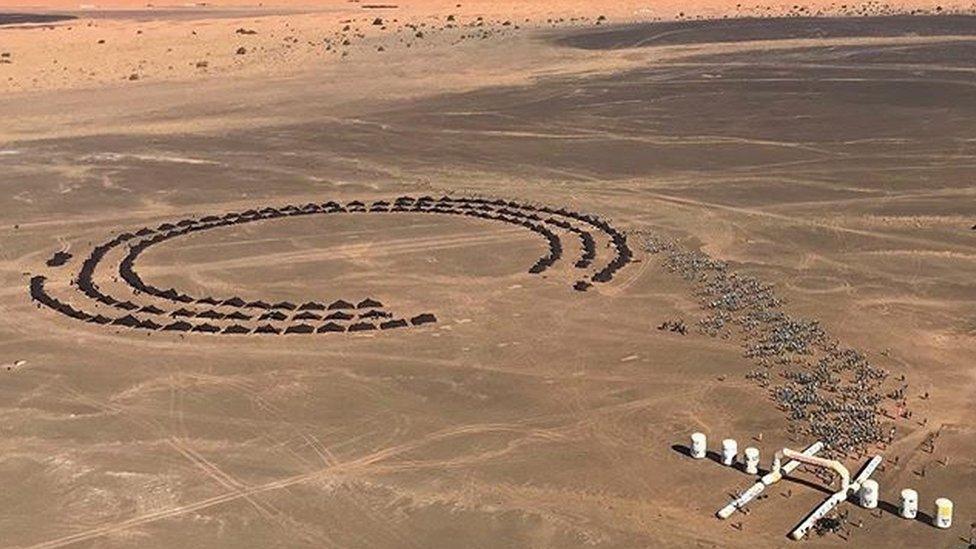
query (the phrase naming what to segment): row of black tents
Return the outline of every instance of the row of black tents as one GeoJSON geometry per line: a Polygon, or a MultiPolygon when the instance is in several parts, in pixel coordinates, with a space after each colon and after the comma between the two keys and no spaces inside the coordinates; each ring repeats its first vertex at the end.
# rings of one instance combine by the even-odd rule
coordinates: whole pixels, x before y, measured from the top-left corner
{"type": "Polygon", "coordinates": [[[431,314],[422,314],[409,319],[391,319],[377,324],[366,322],[358,322],[347,326],[334,322],[328,322],[318,327],[305,323],[283,326],[278,326],[271,324],[265,324],[252,328],[239,324],[233,324],[222,328],[216,325],[207,323],[197,324],[192,324],[184,320],[178,320],[165,325],[160,325],[148,320],[140,321],[130,315],[103,323],[113,325],[173,332],[185,332],[240,335],[249,334],[301,334],[355,332],[396,329],[411,326],[418,326],[437,321],[431,314]]]}
{"type": "MultiPolygon", "coordinates": [[[[561,257],[562,247],[557,237],[549,231],[525,220],[541,220],[577,234],[581,241],[582,251],[580,259],[574,264],[578,268],[586,268],[596,259],[596,244],[592,234],[563,220],[551,216],[544,220],[535,213],[527,214],[523,211],[548,213],[557,216],[568,217],[595,227],[607,234],[616,250],[616,255],[606,266],[591,277],[592,282],[609,282],[615,273],[632,260],[632,252],[627,245],[625,235],[597,216],[579,213],[560,208],[539,207],[500,200],[474,199],[451,199],[445,196],[436,202],[431,198],[426,196],[426,205],[421,198],[413,207],[413,211],[428,211],[432,213],[458,214],[506,222],[521,225],[545,236],[550,243],[550,252],[548,256],[541,258],[530,268],[529,272],[535,274],[543,272],[561,257]],[[492,206],[501,206],[497,210],[492,206]]],[[[574,287],[579,290],[584,290],[590,287],[591,283],[580,281],[574,287]]]]}
{"type": "Polygon", "coordinates": [[[48,294],[45,288],[46,276],[34,276],[30,279],[29,290],[32,299],[45,306],[67,316],[78,320],[87,321],[91,319],[92,315],[74,308],[68,304],[60,301],[48,294]]]}
{"type": "Polygon", "coordinates": [[[409,321],[404,319],[390,319],[382,322],[378,325],[369,322],[359,321],[347,327],[332,321],[328,322],[317,328],[308,324],[299,324],[282,327],[266,324],[253,329],[239,324],[234,324],[223,328],[209,323],[192,324],[184,320],[177,320],[165,325],[157,323],[149,319],[140,319],[130,313],[117,318],[110,318],[100,314],[93,315],[75,308],[51,296],[45,289],[46,277],[37,275],[31,278],[29,288],[31,297],[40,304],[74,319],[102,325],[117,326],[155,331],[236,334],[296,334],[356,332],[402,328],[410,325],[417,326],[436,322],[436,317],[430,313],[425,313],[412,317],[409,321]]]}
{"type": "MultiPolygon", "coordinates": [[[[331,320],[317,329],[308,324],[297,324],[281,328],[268,324],[258,327],[253,330],[239,324],[233,324],[222,329],[212,324],[191,324],[184,320],[177,320],[169,324],[160,324],[149,319],[140,319],[130,313],[117,318],[110,318],[100,314],[93,315],[75,308],[50,295],[45,288],[46,277],[38,275],[30,278],[30,296],[38,303],[74,319],[97,324],[166,331],[237,334],[256,333],[282,333],[289,334],[339,332],[359,332],[379,329],[384,330],[406,327],[410,325],[418,326],[438,321],[433,314],[425,313],[415,316],[408,321],[403,319],[392,319],[388,313],[373,318],[389,318],[378,325],[368,322],[361,321],[346,327],[331,320]]],[[[359,319],[366,318],[361,314],[359,319]]],[[[353,320],[351,316],[345,320],[353,320]]]]}
{"type": "Polygon", "coordinates": [[[567,221],[553,217],[549,217],[544,222],[561,228],[577,235],[580,241],[581,247],[581,252],[580,259],[573,265],[577,268],[582,269],[588,268],[596,256],[596,245],[595,240],[590,232],[579,228],[567,221]]]}
{"type": "MultiPolygon", "coordinates": [[[[158,234],[153,237],[139,242],[131,246],[129,252],[121,262],[119,271],[122,278],[138,291],[173,301],[187,304],[192,303],[240,308],[281,309],[305,311],[323,310],[361,309],[382,307],[382,303],[372,298],[365,298],[356,304],[340,299],[328,304],[311,301],[298,305],[285,301],[270,303],[261,300],[247,301],[240,297],[220,299],[209,296],[202,298],[195,298],[172,288],[161,290],[144,283],[134,269],[134,263],[139,254],[149,246],[171,237],[167,234],[158,234]]],[[[138,306],[126,301],[119,301],[100,293],[92,280],[95,266],[111,248],[136,236],[145,236],[153,233],[152,229],[142,228],[133,235],[129,233],[124,234],[101,246],[96,247],[83,268],[79,278],[79,285],[89,296],[116,307],[128,310],[136,310],[138,306]]],[[[190,220],[182,220],[176,224],[186,230],[193,228],[190,220]]],[[[157,308],[142,308],[142,312],[161,314],[165,312],[157,308]]],[[[200,316],[216,318],[221,313],[205,312],[200,316]]],[[[213,219],[212,215],[204,220],[213,219]]],[[[247,318],[237,317],[243,321],[247,318]]]]}
{"type": "MultiPolygon", "coordinates": [[[[261,301],[246,302],[240,296],[221,300],[211,297],[196,299],[178,292],[174,288],[158,292],[162,296],[186,303],[195,302],[201,304],[242,308],[273,309],[274,320],[284,320],[283,314],[274,310],[280,309],[305,311],[299,315],[294,315],[296,320],[315,320],[322,319],[309,311],[316,310],[328,310],[337,311],[335,318],[345,320],[348,315],[340,311],[348,309],[371,309],[382,307],[382,303],[372,298],[363,299],[356,304],[340,299],[328,305],[319,302],[311,301],[298,305],[285,301],[272,304],[261,301]]],[[[94,266],[110,248],[133,237],[128,236],[116,239],[104,246],[98,247],[92,255],[91,263],[79,277],[81,285],[90,289],[89,294],[94,296],[99,301],[124,310],[156,315],[163,314],[167,312],[153,305],[141,307],[129,301],[119,301],[100,292],[92,281],[94,266]]],[[[197,312],[183,308],[172,312],[171,316],[193,317],[210,319],[251,320],[251,316],[239,311],[224,313],[212,310],[197,312]]],[[[126,257],[120,270],[121,276],[137,289],[150,290],[132,269],[132,265],[135,255],[131,254],[126,257]]],[[[389,318],[390,314],[371,310],[359,316],[365,318],[389,318]]],[[[135,234],[145,234],[149,229],[143,229],[135,234]]],[[[136,245],[134,249],[138,250],[145,249],[136,245]]]]}
{"type": "MultiPolygon", "coordinates": [[[[469,216],[500,221],[523,226],[545,237],[549,244],[549,254],[539,259],[529,271],[533,273],[541,273],[562,257],[562,245],[558,236],[544,225],[549,224],[575,233],[581,239],[582,255],[575,265],[580,269],[589,266],[596,257],[595,241],[591,233],[556,216],[568,217],[596,228],[607,234],[617,252],[616,257],[587,281],[580,280],[573,287],[583,291],[596,282],[609,282],[617,271],[633,259],[625,236],[600,217],[566,210],[496,199],[441,196],[438,200],[428,196],[417,198],[402,196],[391,202],[380,200],[368,204],[354,200],[345,205],[332,201],[320,204],[310,203],[300,206],[288,205],[281,207],[249,210],[161,224],[155,229],[144,227],[133,233],[124,233],[95,248],[83,264],[76,285],[88,296],[100,302],[122,310],[157,315],[166,314],[164,310],[152,305],[141,306],[103,294],[93,280],[95,267],[112,248],[135,239],[119,267],[120,276],[139,293],[143,292],[180,303],[267,310],[258,320],[285,320],[284,310],[299,311],[292,320],[354,320],[351,314],[321,316],[311,311],[336,311],[380,308],[383,304],[368,297],[356,304],[341,299],[329,304],[310,301],[297,305],[287,301],[272,303],[261,301],[247,301],[237,296],[224,299],[209,296],[197,298],[173,289],[159,289],[144,283],[134,269],[135,259],[149,246],[177,236],[221,226],[283,216],[352,211],[422,211],[469,216]],[[535,212],[550,215],[544,219],[535,212]]],[[[179,321],[163,326],[128,315],[113,319],[100,315],[90,315],[43,294],[43,281],[39,301],[72,317],[99,323],[148,328],[172,326],[171,331],[184,327],[179,321]]],[[[239,311],[227,313],[211,310],[196,312],[181,309],[169,314],[217,320],[251,320],[251,316],[239,311]]],[[[391,319],[388,312],[368,311],[359,315],[361,319],[391,319]]],[[[189,330],[208,332],[219,328],[205,323],[190,326],[189,330]]],[[[233,333],[248,330],[245,326],[234,325],[223,329],[233,333]]],[[[285,329],[297,334],[306,329],[296,325],[285,329]]],[[[32,296],[35,288],[32,279],[32,296]]]]}
{"type": "MultiPolygon", "coordinates": [[[[354,200],[345,205],[332,201],[320,204],[309,203],[302,206],[290,205],[248,210],[242,213],[232,212],[220,216],[210,215],[198,219],[188,218],[174,223],[163,223],[155,230],[144,227],[133,235],[128,233],[117,238],[109,246],[136,236],[153,236],[134,245],[120,266],[120,274],[129,284],[138,290],[167,299],[184,303],[199,302],[205,304],[245,307],[251,305],[259,309],[263,302],[246,302],[238,297],[219,299],[211,297],[195,299],[174,289],[162,290],[145,284],[133,269],[135,258],[148,246],[183,234],[225,225],[283,216],[350,211],[388,211],[392,203],[378,199],[370,204],[354,200]]],[[[441,196],[438,200],[428,196],[417,198],[402,196],[392,202],[393,211],[422,210],[431,208],[431,212],[462,214],[520,224],[534,230],[532,224],[511,217],[522,217],[532,220],[541,220],[537,214],[524,212],[539,212],[568,217],[590,224],[608,233],[617,246],[619,256],[591,279],[596,282],[606,282],[612,279],[613,273],[630,261],[630,252],[625,243],[621,247],[617,237],[623,237],[606,222],[594,216],[578,213],[561,208],[555,209],[546,206],[536,207],[532,205],[498,199],[441,196]]],[[[550,244],[550,253],[535,263],[529,272],[540,273],[561,257],[561,243],[541,231],[535,230],[546,236],[550,244]]],[[[591,235],[579,228],[569,228],[579,235],[583,246],[583,253],[576,266],[583,269],[595,259],[595,244],[591,235]]],[[[264,308],[290,308],[293,304],[282,302],[264,308]]],[[[554,223],[567,229],[567,222],[554,223]]],[[[554,219],[550,217],[546,222],[553,223],[554,219]]]]}
{"type": "MultiPolygon", "coordinates": [[[[392,313],[376,309],[371,309],[367,311],[356,315],[339,310],[323,316],[309,311],[305,311],[291,316],[291,320],[329,320],[348,321],[355,318],[371,320],[392,318],[392,313]]],[[[283,321],[290,318],[279,310],[272,310],[259,316],[257,320],[266,320],[283,321]]]]}
{"type": "Polygon", "coordinates": [[[617,250],[617,254],[603,269],[592,276],[591,280],[595,282],[605,283],[611,280],[616,272],[632,261],[632,253],[626,242],[626,238],[622,233],[618,232],[614,229],[610,228],[611,241],[617,250]]]}
{"type": "MultiPolygon", "coordinates": [[[[485,206],[501,206],[502,208],[495,211],[499,214],[538,220],[539,216],[535,214],[525,214],[517,210],[543,213],[571,218],[590,225],[606,233],[616,248],[618,253],[617,257],[599,278],[603,281],[608,281],[612,278],[612,274],[632,259],[632,253],[626,243],[626,237],[606,221],[594,215],[581,213],[561,208],[556,209],[546,206],[535,207],[531,205],[498,199],[468,198],[455,198],[443,197],[436,202],[443,204],[451,202],[465,204],[479,204],[478,208],[483,210],[485,206]]],[[[580,234],[583,242],[584,256],[580,259],[591,261],[595,258],[595,243],[591,235],[586,231],[571,226],[567,223],[550,216],[545,221],[580,234]]],[[[432,202],[433,198],[425,197],[428,202],[432,202]]]]}

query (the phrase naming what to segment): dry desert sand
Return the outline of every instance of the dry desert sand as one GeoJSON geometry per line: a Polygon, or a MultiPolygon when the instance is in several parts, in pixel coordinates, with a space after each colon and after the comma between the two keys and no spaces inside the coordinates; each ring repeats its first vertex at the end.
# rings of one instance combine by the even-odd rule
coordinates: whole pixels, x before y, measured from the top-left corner
{"type": "Polygon", "coordinates": [[[764,469],[776,449],[829,441],[828,453],[855,471],[870,455],[883,454],[878,510],[846,502],[803,543],[819,546],[971,547],[976,521],[976,24],[972,3],[750,5],[725,2],[362,2],[153,6],[132,2],[0,8],[0,446],[0,547],[789,547],[787,533],[838,484],[804,467],[725,522],[713,513],[755,480],[739,470],[687,456],[690,433],[706,432],[713,452],[726,436],[761,449],[764,469]],[[936,496],[956,503],[951,529],[930,526],[936,496]],[[898,518],[899,490],[919,490],[919,520],[898,518]]]}

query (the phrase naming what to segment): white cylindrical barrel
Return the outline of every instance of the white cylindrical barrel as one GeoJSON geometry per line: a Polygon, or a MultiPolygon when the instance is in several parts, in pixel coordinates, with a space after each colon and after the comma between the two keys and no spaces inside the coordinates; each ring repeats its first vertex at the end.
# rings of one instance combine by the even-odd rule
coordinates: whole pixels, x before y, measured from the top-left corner
{"type": "Polygon", "coordinates": [[[737,458],[738,452],[737,442],[733,439],[724,439],[722,443],[722,462],[724,465],[731,466],[735,464],[737,458]]]}
{"type": "Polygon", "coordinates": [[[745,462],[745,469],[747,474],[758,474],[758,468],[760,460],[760,453],[758,449],[754,447],[748,447],[744,450],[745,462]]]}
{"type": "Polygon", "coordinates": [[[691,457],[695,459],[702,459],[706,457],[707,447],[707,439],[705,433],[696,432],[691,435],[691,457]]]}
{"type": "Polygon", "coordinates": [[[859,496],[860,504],[863,508],[870,509],[876,508],[878,504],[878,499],[879,487],[877,482],[872,479],[866,479],[861,486],[859,496]]]}
{"type": "Polygon", "coordinates": [[[934,525],[938,528],[946,529],[950,527],[952,522],[953,508],[953,502],[946,498],[937,498],[935,502],[934,525]]]}
{"type": "Polygon", "coordinates": [[[917,515],[918,505],[918,495],[916,491],[912,489],[903,489],[901,492],[901,501],[899,513],[901,517],[908,519],[915,519],[917,515]]]}

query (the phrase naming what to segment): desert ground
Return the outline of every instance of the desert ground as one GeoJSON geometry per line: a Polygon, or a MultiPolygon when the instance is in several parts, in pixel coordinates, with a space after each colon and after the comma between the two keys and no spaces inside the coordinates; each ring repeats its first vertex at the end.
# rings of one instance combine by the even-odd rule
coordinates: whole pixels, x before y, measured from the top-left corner
{"type": "Polygon", "coordinates": [[[0,533],[2,547],[594,547],[971,546],[976,520],[976,22],[967,3],[762,5],[566,2],[494,2],[162,7],[139,5],[22,7],[0,17],[0,533]],[[792,543],[786,534],[837,487],[803,467],[729,520],[717,520],[714,512],[756,480],[740,470],[688,457],[689,434],[706,432],[713,453],[727,436],[761,450],[764,470],[777,449],[830,440],[830,454],[855,472],[869,456],[881,454],[879,509],[840,504],[836,529],[792,543]],[[951,529],[930,525],[937,496],[956,504],[951,529]],[[919,519],[897,517],[901,488],[919,491],[919,519]]]}

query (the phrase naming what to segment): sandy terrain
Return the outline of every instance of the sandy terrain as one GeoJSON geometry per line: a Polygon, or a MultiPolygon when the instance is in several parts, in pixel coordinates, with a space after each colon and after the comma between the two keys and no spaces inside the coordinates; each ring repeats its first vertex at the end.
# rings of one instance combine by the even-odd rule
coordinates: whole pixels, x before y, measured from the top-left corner
{"type": "MultiPolygon", "coordinates": [[[[354,5],[78,12],[75,21],[0,27],[0,87],[0,288],[0,445],[0,546],[618,547],[785,546],[787,533],[830,489],[805,470],[726,522],[713,513],[753,478],[683,453],[692,430],[762,448],[764,466],[777,448],[811,443],[810,427],[834,422],[791,420],[776,392],[798,374],[815,372],[816,352],[767,366],[747,353],[757,336],[737,326],[717,327],[703,286],[680,275],[702,272],[705,254],[765,283],[785,302],[763,310],[819,321],[824,346],[834,341],[887,374],[878,385],[839,373],[839,385],[882,394],[876,416],[886,439],[836,454],[855,470],[867,454],[884,453],[879,512],[844,503],[841,534],[811,535],[812,545],[965,547],[976,515],[976,371],[976,187],[975,18],[946,14],[972,6],[941,4],[940,16],[689,21],[698,14],[742,14],[704,2],[676,21],[677,6],[623,2],[595,10],[591,3],[432,3],[384,10],[354,5]],[[922,520],[899,520],[893,507],[903,486],[919,490],[922,520]],[[925,523],[940,495],[956,502],[954,527],[941,531],[925,523]],[[161,329],[182,319],[223,333],[161,329]],[[263,325],[281,331],[311,325],[315,333],[257,333],[263,325]],[[129,314],[143,325],[113,323],[129,314]],[[686,333],[658,327],[683,322],[686,333]],[[331,321],[342,331],[317,331],[331,321]]],[[[896,9],[874,4],[843,9],[884,13],[896,9]]],[[[808,4],[801,13],[842,9],[808,4]]]]}
{"type": "Polygon", "coordinates": [[[118,2],[101,4],[52,3],[42,8],[9,8],[9,12],[68,15],[78,19],[47,24],[10,24],[0,26],[0,53],[10,55],[0,63],[0,92],[100,87],[121,82],[225,78],[230,75],[258,77],[302,73],[333,63],[353,64],[374,63],[378,57],[406,52],[414,56],[453,47],[480,49],[486,41],[512,41],[535,29],[572,28],[657,20],[733,17],[877,15],[918,12],[948,14],[973,12],[973,2],[921,2],[905,5],[871,2],[861,3],[749,4],[714,0],[649,3],[627,0],[594,6],[592,2],[576,0],[554,2],[425,0],[417,3],[322,2],[312,7],[300,2],[263,3],[263,7],[242,7],[240,2],[229,2],[234,8],[160,6],[147,10],[143,2],[118,2]]]}

